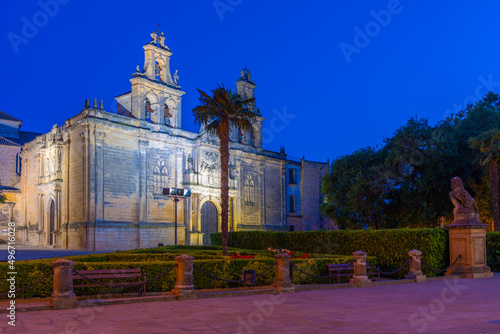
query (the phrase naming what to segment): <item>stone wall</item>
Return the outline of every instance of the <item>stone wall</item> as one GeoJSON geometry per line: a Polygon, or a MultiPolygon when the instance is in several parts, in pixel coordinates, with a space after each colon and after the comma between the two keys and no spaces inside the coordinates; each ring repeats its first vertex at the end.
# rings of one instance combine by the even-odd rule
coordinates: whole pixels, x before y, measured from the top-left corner
{"type": "Polygon", "coordinates": [[[264,188],[265,196],[264,205],[265,211],[263,219],[263,225],[281,227],[283,226],[283,204],[282,199],[283,195],[282,176],[282,164],[269,161],[265,165],[265,181],[264,188]]]}
{"type": "Polygon", "coordinates": [[[325,163],[313,162],[302,160],[302,168],[301,177],[303,181],[301,185],[301,190],[302,204],[301,208],[302,220],[302,225],[299,229],[306,231],[323,229],[327,227],[327,219],[321,215],[320,206],[323,200],[323,196],[321,194],[321,179],[328,171],[329,166],[325,163]]]}
{"type": "Polygon", "coordinates": [[[0,145],[0,153],[1,157],[0,162],[0,184],[4,186],[14,186],[18,184],[20,180],[20,176],[16,172],[16,156],[21,150],[21,146],[6,146],[0,145]]]}

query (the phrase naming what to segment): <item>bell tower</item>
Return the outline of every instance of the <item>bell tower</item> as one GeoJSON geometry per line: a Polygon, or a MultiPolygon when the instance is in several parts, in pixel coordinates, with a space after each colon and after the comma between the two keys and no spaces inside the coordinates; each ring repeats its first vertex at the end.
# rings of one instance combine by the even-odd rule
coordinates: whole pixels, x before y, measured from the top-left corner
{"type": "Polygon", "coordinates": [[[144,52],[144,64],[142,72],[138,65],[135,73],[134,73],[131,80],[132,88],[131,92],[116,97],[118,104],[118,113],[157,124],[161,124],[174,128],[181,128],[181,98],[184,93],[179,85],[179,77],[176,70],[173,78],[170,69],[170,57],[172,53],[166,44],[164,34],[157,30],[151,33],[151,38],[150,42],[143,46],[144,52]]]}
{"type": "MultiPolygon", "coordinates": [[[[246,144],[262,150],[263,145],[262,140],[262,122],[264,119],[258,108],[256,108],[255,103],[252,103],[251,108],[256,114],[256,117],[252,125],[253,127],[253,131],[247,134],[243,134],[240,139],[240,143],[246,144]]],[[[240,78],[236,81],[237,93],[245,99],[254,98],[254,94],[256,86],[252,79],[252,74],[250,70],[246,67],[240,71],[240,78]]]]}

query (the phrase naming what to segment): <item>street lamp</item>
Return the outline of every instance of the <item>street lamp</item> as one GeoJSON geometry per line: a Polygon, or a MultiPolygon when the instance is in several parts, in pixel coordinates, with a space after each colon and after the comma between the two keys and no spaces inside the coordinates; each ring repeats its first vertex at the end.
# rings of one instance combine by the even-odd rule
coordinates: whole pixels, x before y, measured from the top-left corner
{"type": "Polygon", "coordinates": [[[191,190],[187,189],[173,188],[163,188],[163,195],[165,195],[171,199],[172,199],[174,203],[175,221],[174,220],[175,229],[174,233],[175,237],[175,245],[177,245],[177,203],[183,199],[191,196],[191,190]]]}

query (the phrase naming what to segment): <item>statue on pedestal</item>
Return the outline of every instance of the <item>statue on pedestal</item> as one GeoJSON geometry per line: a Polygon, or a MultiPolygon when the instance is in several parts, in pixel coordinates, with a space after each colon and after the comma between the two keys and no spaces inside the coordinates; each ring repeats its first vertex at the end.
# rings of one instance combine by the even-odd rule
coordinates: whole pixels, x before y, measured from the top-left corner
{"type": "Polygon", "coordinates": [[[479,211],[475,200],[464,188],[463,181],[458,177],[454,177],[451,181],[451,186],[453,190],[449,194],[451,200],[454,206],[454,219],[453,224],[481,224],[481,221],[479,219],[479,211]]]}

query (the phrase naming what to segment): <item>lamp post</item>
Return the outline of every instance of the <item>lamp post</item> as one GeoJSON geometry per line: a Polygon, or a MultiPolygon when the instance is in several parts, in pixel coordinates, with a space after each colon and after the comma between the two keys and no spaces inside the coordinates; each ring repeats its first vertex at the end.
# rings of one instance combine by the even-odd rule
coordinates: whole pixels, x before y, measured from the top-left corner
{"type": "Polygon", "coordinates": [[[174,204],[174,216],[175,214],[174,223],[174,244],[177,245],[177,203],[185,198],[190,197],[192,192],[188,189],[172,188],[163,188],[163,195],[165,195],[169,198],[173,200],[174,204]]]}

